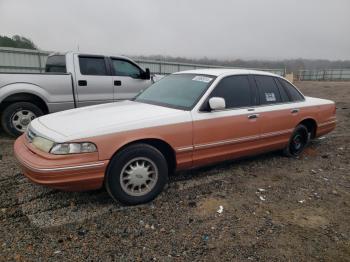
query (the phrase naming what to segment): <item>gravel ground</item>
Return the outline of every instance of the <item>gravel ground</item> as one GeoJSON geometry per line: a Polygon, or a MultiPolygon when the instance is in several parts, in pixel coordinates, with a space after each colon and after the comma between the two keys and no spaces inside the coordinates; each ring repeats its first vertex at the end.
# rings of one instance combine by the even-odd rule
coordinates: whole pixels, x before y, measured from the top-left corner
{"type": "Polygon", "coordinates": [[[81,193],[66,193],[31,184],[22,175],[14,159],[12,149],[13,140],[0,133],[0,261],[49,261],[66,260],[113,261],[301,261],[350,261],[350,118],[350,83],[334,82],[301,82],[296,84],[307,95],[333,99],[337,104],[338,127],[334,132],[313,142],[301,157],[295,159],[283,157],[277,152],[179,174],[173,178],[164,193],[150,204],[134,207],[125,207],[113,203],[104,190],[81,193]],[[217,212],[221,205],[222,213],[217,212]]]}

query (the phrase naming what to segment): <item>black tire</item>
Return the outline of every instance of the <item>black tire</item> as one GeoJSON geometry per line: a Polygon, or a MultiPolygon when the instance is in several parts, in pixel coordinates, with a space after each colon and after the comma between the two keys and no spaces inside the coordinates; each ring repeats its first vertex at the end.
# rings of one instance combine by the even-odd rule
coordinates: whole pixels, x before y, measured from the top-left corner
{"type": "MultiPolygon", "coordinates": [[[[20,136],[23,132],[20,131],[19,127],[16,127],[14,123],[13,124],[13,120],[16,114],[21,111],[25,112],[29,112],[33,113],[34,117],[30,117],[31,121],[35,118],[43,115],[43,111],[37,106],[29,102],[16,102],[7,106],[3,111],[1,117],[1,125],[3,129],[8,135],[16,137],[20,136]]],[[[28,125],[23,125],[22,128],[23,128],[28,125]]]]}
{"type": "Polygon", "coordinates": [[[298,125],[294,130],[290,138],[289,142],[287,146],[283,151],[284,156],[293,157],[299,156],[307,145],[309,141],[309,136],[308,129],[303,125],[298,125]]]}
{"type": "MultiPolygon", "coordinates": [[[[129,146],[117,153],[112,159],[106,173],[105,180],[105,186],[107,191],[114,201],[118,201],[127,205],[134,205],[146,203],[152,200],[160,194],[168,180],[168,165],[166,160],[162,153],[157,149],[147,144],[140,144],[142,143],[129,146]],[[155,165],[158,173],[156,178],[152,184],[151,190],[143,195],[135,196],[130,194],[122,188],[127,186],[122,184],[121,180],[125,179],[124,176],[128,167],[132,165],[133,161],[138,161],[134,159],[145,159],[155,165]]],[[[134,186],[132,185],[130,190],[132,190],[134,186]]]]}

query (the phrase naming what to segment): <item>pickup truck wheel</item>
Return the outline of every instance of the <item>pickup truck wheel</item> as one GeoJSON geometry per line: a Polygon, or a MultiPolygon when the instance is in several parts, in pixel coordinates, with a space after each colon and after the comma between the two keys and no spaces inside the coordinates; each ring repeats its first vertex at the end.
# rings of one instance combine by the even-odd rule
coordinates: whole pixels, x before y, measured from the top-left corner
{"type": "Polygon", "coordinates": [[[43,115],[43,111],[40,108],[33,104],[28,102],[18,102],[11,104],[5,108],[2,114],[1,119],[1,124],[5,132],[10,135],[16,137],[24,133],[27,127],[32,120],[39,116],[43,115]]]}
{"type": "Polygon", "coordinates": [[[106,190],[113,199],[127,205],[135,205],[148,202],[154,199],[163,189],[168,179],[168,167],[166,159],[159,150],[147,144],[135,144],[127,147],[113,157],[106,173],[105,182],[106,190]]]}
{"type": "Polygon", "coordinates": [[[307,128],[303,125],[298,125],[293,132],[287,146],[283,151],[284,155],[291,157],[299,156],[302,152],[308,143],[309,141],[309,134],[307,128]]]}

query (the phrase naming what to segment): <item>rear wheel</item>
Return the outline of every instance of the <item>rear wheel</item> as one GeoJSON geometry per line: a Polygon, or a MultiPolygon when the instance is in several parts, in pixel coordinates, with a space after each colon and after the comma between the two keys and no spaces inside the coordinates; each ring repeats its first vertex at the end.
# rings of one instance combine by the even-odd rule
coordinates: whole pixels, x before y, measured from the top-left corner
{"type": "Polygon", "coordinates": [[[309,139],[309,134],[307,128],[303,125],[298,125],[293,132],[287,146],[283,151],[284,155],[291,157],[299,156],[302,152],[308,143],[309,139]]]}
{"type": "Polygon", "coordinates": [[[162,153],[157,149],[147,144],[136,144],[127,147],[113,157],[106,174],[105,185],[107,191],[114,200],[129,205],[133,205],[145,203],[152,200],[161,192],[168,180],[168,167],[167,162],[162,153]]]}
{"type": "Polygon", "coordinates": [[[16,137],[20,135],[25,132],[30,122],[34,119],[42,115],[43,115],[43,111],[37,106],[31,103],[27,102],[16,102],[11,104],[5,108],[2,114],[1,119],[1,124],[5,132],[10,135],[16,137]]]}

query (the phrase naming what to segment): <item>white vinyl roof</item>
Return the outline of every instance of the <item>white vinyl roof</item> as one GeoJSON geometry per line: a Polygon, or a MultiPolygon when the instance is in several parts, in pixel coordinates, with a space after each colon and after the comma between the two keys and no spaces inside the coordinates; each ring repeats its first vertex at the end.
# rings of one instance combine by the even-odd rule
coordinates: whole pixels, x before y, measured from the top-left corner
{"type": "Polygon", "coordinates": [[[217,76],[230,75],[249,74],[267,75],[270,76],[280,77],[280,76],[269,72],[263,71],[254,70],[246,69],[238,69],[220,68],[210,68],[206,69],[197,69],[193,70],[181,71],[174,74],[201,74],[217,76]]]}

